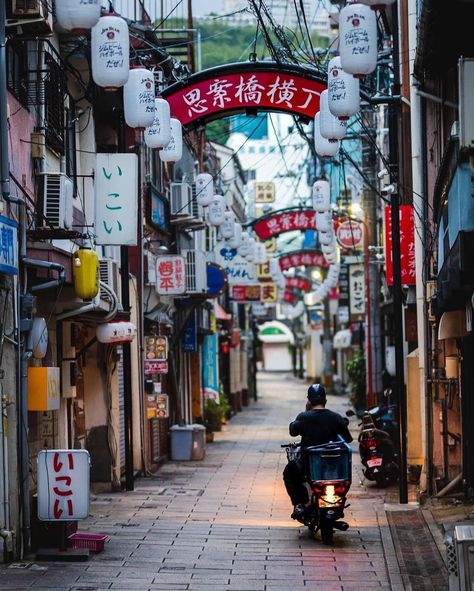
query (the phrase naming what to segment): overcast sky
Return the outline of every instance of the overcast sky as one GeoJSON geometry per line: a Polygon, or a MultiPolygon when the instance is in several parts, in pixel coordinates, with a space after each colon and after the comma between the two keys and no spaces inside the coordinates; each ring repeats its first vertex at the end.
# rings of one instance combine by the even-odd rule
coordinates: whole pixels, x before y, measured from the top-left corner
{"type": "Polygon", "coordinates": [[[198,17],[209,13],[210,12],[220,13],[222,10],[222,0],[193,0],[193,4],[192,8],[193,12],[193,16],[198,17]]]}

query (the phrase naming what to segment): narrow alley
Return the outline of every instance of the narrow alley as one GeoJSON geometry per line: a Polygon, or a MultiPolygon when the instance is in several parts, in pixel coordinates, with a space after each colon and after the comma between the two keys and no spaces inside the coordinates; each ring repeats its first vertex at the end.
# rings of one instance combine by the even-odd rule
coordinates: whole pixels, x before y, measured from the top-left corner
{"type": "MultiPolygon", "coordinates": [[[[168,462],[154,476],[139,479],[133,492],[97,494],[92,497],[90,518],[79,524],[81,530],[104,533],[109,536],[103,552],[82,563],[24,562],[2,567],[0,574],[0,589],[18,590],[31,589],[98,591],[103,589],[183,591],[188,590],[282,591],[317,590],[331,591],[427,589],[440,591],[448,586],[442,575],[444,567],[433,540],[424,539],[428,530],[414,524],[416,512],[405,513],[413,525],[399,531],[412,530],[413,540],[392,540],[383,504],[395,491],[361,486],[358,458],[354,444],[353,485],[349,494],[350,507],[345,514],[351,528],[346,532],[336,532],[334,547],[323,546],[319,540],[310,540],[307,531],[289,518],[291,506],[280,477],[287,458],[279,446],[288,440],[288,424],[304,406],[307,384],[284,375],[264,373],[259,376],[259,399],[230,421],[207,448],[206,460],[199,462],[168,462]],[[423,558],[417,570],[408,568],[406,552],[414,551],[423,558]]],[[[327,407],[343,413],[349,406],[345,398],[329,396],[327,407]]],[[[400,530],[395,519],[392,531],[400,530]]],[[[354,432],[358,425],[354,419],[352,425],[354,432]]]]}

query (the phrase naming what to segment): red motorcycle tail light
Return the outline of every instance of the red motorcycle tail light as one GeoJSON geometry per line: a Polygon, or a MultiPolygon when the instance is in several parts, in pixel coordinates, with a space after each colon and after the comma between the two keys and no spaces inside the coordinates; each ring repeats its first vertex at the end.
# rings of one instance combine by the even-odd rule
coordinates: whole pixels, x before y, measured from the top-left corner
{"type": "Polygon", "coordinates": [[[374,438],[369,438],[361,441],[361,445],[364,447],[370,448],[372,447],[376,447],[377,443],[377,440],[374,438]]]}

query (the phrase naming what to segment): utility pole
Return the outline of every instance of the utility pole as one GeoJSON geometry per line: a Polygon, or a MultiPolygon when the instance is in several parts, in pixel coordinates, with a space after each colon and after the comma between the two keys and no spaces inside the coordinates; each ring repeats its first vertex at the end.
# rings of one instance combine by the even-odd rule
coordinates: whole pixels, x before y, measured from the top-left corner
{"type": "MultiPolygon", "coordinates": [[[[394,319],[395,357],[396,379],[395,386],[398,409],[399,429],[400,472],[399,479],[399,500],[402,505],[408,503],[407,471],[407,407],[404,365],[403,314],[403,300],[401,274],[400,243],[400,200],[397,183],[398,175],[399,141],[399,120],[400,110],[398,101],[390,101],[388,107],[389,143],[390,179],[395,188],[390,197],[392,236],[393,284],[394,319]]],[[[393,46],[392,61],[393,65],[392,96],[399,96],[400,90],[399,48],[398,29],[398,4],[392,6],[392,32],[393,46]]]]}
{"type": "MultiPolygon", "coordinates": [[[[124,420],[125,442],[125,487],[128,492],[134,490],[133,449],[133,428],[132,405],[132,385],[131,362],[131,344],[128,342],[122,344],[123,377],[124,397],[124,420]]],[[[125,314],[130,314],[129,272],[129,267],[128,246],[121,245],[120,250],[120,255],[121,265],[120,269],[121,279],[121,297],[123,310],[125,314]]],[[[119,115],[118,136],[118,149],[120,153],[125,153],[125,125],[122,113],[119,115]]]]}

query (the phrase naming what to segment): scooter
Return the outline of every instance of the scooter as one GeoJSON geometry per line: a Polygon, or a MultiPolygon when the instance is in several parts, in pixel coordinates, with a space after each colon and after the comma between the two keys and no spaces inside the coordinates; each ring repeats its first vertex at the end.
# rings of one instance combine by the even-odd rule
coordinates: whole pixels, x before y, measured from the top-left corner
{"type": "MultiPolygon", "coordinates": [[[[396,482],[399,474],[399,470],[394,442],[396,435],[396,428],[392,414],[392,408],[386,405],[379,405],[366,410],[362,417],[361,430],[358,437],[360,458],[364,467],[363,473],[365,478],[370,481],[375,481],[378,487],[385,487],[396,482]]],[[[348,410],[346,416],[355,416],[354,411],[348,410]]]]}
{"type": "Polygon", "coordinates": [[[311,537],[315,538],[319,530],[324,545],[333,545],[334,530],[346,531],[350,525],[341,520],[344,516],[344,509],[349,506],[346,502],[346,497],[351,484],[351,457],[352,449],[343,440],[302,449],[298,443],[291,443],[280,446],[286,449],[287,456],[289,461],[294,460],[301,456],[305,469],[306,484],[310,501],[306,504],[304,512],[297,520],[308,527],[311,537]]]}

